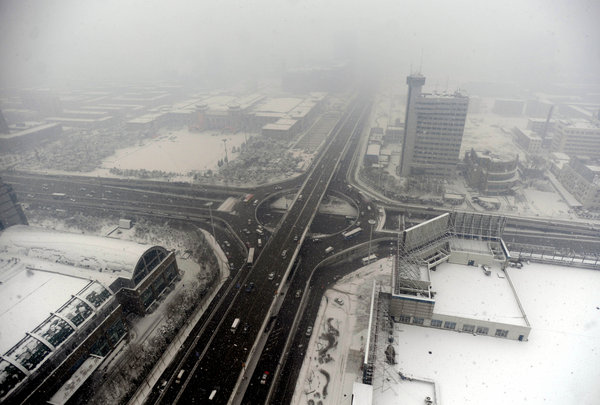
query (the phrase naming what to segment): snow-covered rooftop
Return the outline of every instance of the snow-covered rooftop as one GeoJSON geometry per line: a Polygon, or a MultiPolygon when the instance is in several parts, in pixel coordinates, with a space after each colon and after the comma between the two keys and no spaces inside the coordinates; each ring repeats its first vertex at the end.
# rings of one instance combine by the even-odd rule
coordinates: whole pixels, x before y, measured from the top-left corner
{"type": "MultiPolygon", "coordinates": [[[[597,383],[600,379],[600,324],[598,320],[598,291],[600,287],[600,273],[592,270],[531,263],[518,270],[511,270],[510,274],[532,327],[528,342],[523,342],[478,336],[466,333],[450,333],[446,331],[396,323],[394,332],[398,364],[386,374],[391,377],[397,371],[433,379],[440,388],[442,404],[593,404],[600,396],[600,389],[597,383]]],[[[374,403],[383,405],[407,402],[409,398],[400,394],[404,381],[396,385],[388,380],[385,389],[374,389],[374,403]]]]}
{"type": "Polygon", "coordinates": [[[91,282],[89,280],[48,272],[28,269],[25,263],[16,258],[10,258],[2,257],[0,261],[0,326],[0,354],[3,354],[22,339],[26,332],[31,331],[48,317],[51,311],[56,311],[73,296],[91,282]]]}
{"type": "Polygon", "coordinates": [[[450,263],[443,263],[438,265],[436,271],[430,271],[432,289],[436,292],[435,299],[435,307],[434,312],[439,314],[471,318],[480,320],[526,326],[527,324],[521,311],[514,293],[504,273],[498,265],[491,266],[491,275],[486,275],[481,267],[468,266],[450,263]]]}
{"type": "MultiPolygon", "coordinates": [[[[29,266],[79,277],[110,281],[120,277],[130,278],[140,258],[151,246],[134,242],[96,236],[74,234],[21,225],[16,225],[6,229],[0,233],[0,257],[18,257],[27,262],[29,266]]],[[[3,277],[0,268],[0,279],[3,277]]]]}
{"type": "Polygon", "coordinates": [[[299,98],[293,98],[272,98],[267,100],[263,103],[255,107],[255,111],[259,112],[288,113],[300,104],[303,100],[299,98]]]}

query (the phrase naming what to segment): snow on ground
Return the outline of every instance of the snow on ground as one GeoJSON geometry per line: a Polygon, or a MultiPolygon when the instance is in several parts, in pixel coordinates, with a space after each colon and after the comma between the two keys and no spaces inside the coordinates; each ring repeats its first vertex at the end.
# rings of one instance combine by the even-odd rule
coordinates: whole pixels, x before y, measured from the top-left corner
{"type": "Polygon", "coordinates": [[[556,191],[544,191],[531,188],[526,188],[521,191],[528,203],[518,209],[523,214],[533,213],[539,216],[556,217],[568,218],[570,209],[567,204],[556,191]]]}
{"type": "Polygon", "coordinates": [[[193,133],[184,128],[177,130],[161,130],[159,137],[146,140],[143,144],[118,150],[114,155],[107,158],[102,162],[102,168],[106,171],[114,167],[121,169],[140,169],[157,170],[182,174],[194,171],[216,170],[218,160],[225,158],[225,146],[223,140],[227,140],[228,158],[232,161],[238,154],[230,152],[233,147],[239,147],[245,140],[245,133],[231,134],[221,134],[215,131],[211,131],[199,133],[193,133]]]}
{"type": "MultiPolygon", "coordinates": [[[[441,395],[437,404],[519,404],[523,403],[544,404],[593,404],[600,396],[600,389],[597,383],[600,379],[600,300],[597,293],[600,289],[600,273],[596,271],[532,263],[519,270],[511,270],[511,277],[532,327],[528,343],[401,324],[396,325],[395,334],[398,371],[435,380],[441,395]]],[[[376,391],[374,404],[393,404],[401,398],[391,390],[382,393],[376,391]]]]}
{"type": "MultiPolygon", "coordinates": [[[[351,205],[348,201],[342,199],[335,196],[328,195],[321,203],[319,206],[319,213],[349,216],[357,216],[358,213],[355,207],[351,205]]],[[[286,210],[291,207],[293,202],[296,197],[296,194],[287,194],[278,198],[271,203],[270,207],[275,209],[286,210]]]]}
{"type": "Polygon", "coordinates": [[[339,280],[335,287],[327,291],[321,303],[303,365],[299,375],[296,391],[292,401],[294,405],[307,404],[311,400],[317,403],[336,405],[341,404],[350,405],[352,401],[352,387],[354,382],[361,380],[361,367],[367,335],[366,331],[368,327],[368,306],[370,301],[372,286],[371,282],[365,282],[366,277],[371,280],[375,278],[389,280],[389,274],[392,264],[391,260],[386,258],[371,264],[339,280]]]}
{"type": "MultiPolygon", "coordinates": [[[[594,404],[600,396],[600,326],[600,272],[590,270],[532,263],[521,269],[510,269],[511,277],[532,328],[529,341],[523,342],[404,324],[394,324],[394,337],[397,365],[391,366],[378,359],[373,387],[375,404],[423,404],[426,396],[435,397],[438,404],[594,404]],[[401,380],[399,372],[407,377],[423,380],[401,380]]],[[[351,404],[352,383],[361,379],[361,365],[368,322],[368,309],[373,278],[389,282],[389,266],[386,258],[344,277],[323,298],[292,404],[297,405],[320,401],[324,404],[351,404]],[[337,345],[327,351],[331,359],[320,363],[318,349],[326,346],[325,334],[330,323],[339,331],[337,345]],[[322,393],[327,380],[323,371],[329,375],[328,394],[324,399],[322,393]],[[341,306],[334,302],[335,297],[345,301],[341,306]]],[[[383,331],[380,342],[387,342],[387,331],[383,331]]]]}

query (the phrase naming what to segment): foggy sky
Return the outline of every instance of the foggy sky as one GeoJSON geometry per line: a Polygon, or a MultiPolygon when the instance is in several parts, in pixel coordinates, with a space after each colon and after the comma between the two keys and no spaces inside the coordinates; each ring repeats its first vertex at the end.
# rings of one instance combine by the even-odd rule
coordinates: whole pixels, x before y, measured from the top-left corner
{"type": "Polygon", "coordinates": [[[456,82],[477,80],[530,82],[541,85],[547,82],[599,83],[600,61],[600,2],[593,0],[457,0],[453,1],[399,0],[170,0],[0,0],[0,87],[81,85],[110,80],[129,82],[168,79],[194,79],[219,82],[235,79],[253,79],[270,76],[278,77],[284,68],[320,66],[345,58],[355,59],[364,73],[402,76],[420,69],[428,77],[446,78],[456,82]]]}

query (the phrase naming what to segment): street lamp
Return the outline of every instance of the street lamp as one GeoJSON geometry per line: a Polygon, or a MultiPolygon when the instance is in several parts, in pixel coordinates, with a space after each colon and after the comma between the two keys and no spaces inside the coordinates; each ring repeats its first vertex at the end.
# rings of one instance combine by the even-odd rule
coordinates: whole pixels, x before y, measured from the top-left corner
{"type": "Polygon", "coordinates": [[[216,241],[216,236],[214,228],[214,224],[212,215],[212,211],[211,206],[212,208],[213,203],[211,200],[209,203],[208,201],[205,205],[209,207],[210,218],[211,222],[212,232],[213,236],[215,239],[216,241]]]}
{"type": "Polygon", "coordinates": [[[371,226],[370,231],[370,235],[368,249],[368,253],[367,260],[370,261],[371,253],[371,243],[372,237],[373,225],[377,223],[376,222],[374,219],[369,219],[368,222],[371,226]]]}

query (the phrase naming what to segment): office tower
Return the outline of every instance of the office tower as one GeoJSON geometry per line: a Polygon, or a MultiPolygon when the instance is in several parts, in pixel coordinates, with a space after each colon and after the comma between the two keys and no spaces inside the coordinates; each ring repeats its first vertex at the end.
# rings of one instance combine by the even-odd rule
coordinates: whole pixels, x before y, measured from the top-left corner
{"type": "Polygon", "coordinates": [[[422,93],[422,87],[425,82],[425,77],[419,74],[414,74],[407,77],[407,82],[409,89],[407,103],[400,174],[404,176],[419,175],[425,175],[445,177],[453,173],[458,161],[468,106],[468,97],[457,92],[453,94],[436,94],[422,93]]]}

